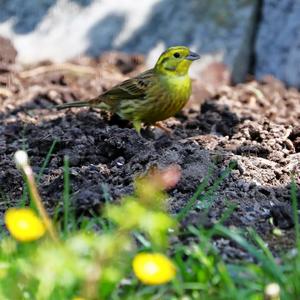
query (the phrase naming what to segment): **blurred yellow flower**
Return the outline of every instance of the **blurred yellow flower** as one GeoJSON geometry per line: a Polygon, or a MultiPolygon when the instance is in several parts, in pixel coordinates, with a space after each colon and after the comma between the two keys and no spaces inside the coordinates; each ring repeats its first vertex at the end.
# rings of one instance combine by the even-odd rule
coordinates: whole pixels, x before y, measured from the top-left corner
{"type": "Polygon", "coordinates": [[[157,285],[166,283],[173,279],[176,274],[176,269],[174,265],[171,260],[162,254],[158,253],[138,253],[134,258],[132,263],[134,272],[136,276],[139,280],[145,284],[150,285],[157,285]]]}
{"type": "Polygon", "coordinates": [[[85,300],[85,298],[80,297],[76,297],[71,300],[85,300]]]}
{"type": "Polygon", "coordinates": [[[5,216],[5,223],[7,228],[12,236],[17,240],[23,242],[27,242],[36,240],[40,238],[45,234],[46,230],[44,225],[42,221],[34,212],[34,211],[28,208],[21,208],[19,209],[15,208],[11,208],[6,211],[5,216]]]}

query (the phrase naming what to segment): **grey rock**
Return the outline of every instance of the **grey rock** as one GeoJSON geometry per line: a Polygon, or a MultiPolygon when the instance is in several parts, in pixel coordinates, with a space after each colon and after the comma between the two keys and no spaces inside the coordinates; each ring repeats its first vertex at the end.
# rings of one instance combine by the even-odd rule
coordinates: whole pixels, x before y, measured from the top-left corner
{"type": "Polygon", "coordinates": [[[271,74],[287,83],[287,84],[300,87],[300,5],[300,1],[290,0],[278,1],[280,0],[264,0],[263,3],[261,20],[259,27],[256,44],[256,75],[260,78],[267,74],[271,74]]]}
{"type": "Polygon", "coordinates": [[[19,54],[18,59],[22,62],[35,62],[39,60],[48,59],[62,61],[84,53],[96,56],[107,50],[114,49],[148,54],[151,65],[157,58],[158,52],[170,45],[186,45],[203,54],[203,58],[197,67],[200,71],[210,63],[216,61],[223,61],[229,67],[234,81],[243,81],[248,71],[251,52],[252,38],[255,28],[257,0],[192,0],[188,1],[166,0],[97,0],[35,0],[29,1],[15,0],[5,1],[0,2],[0,35],[11,38],[19,54]]]}

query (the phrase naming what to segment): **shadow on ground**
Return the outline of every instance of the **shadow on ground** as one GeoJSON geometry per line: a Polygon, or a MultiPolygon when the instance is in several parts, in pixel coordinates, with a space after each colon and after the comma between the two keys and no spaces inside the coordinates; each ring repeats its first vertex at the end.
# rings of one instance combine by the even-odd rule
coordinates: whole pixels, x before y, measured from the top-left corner
{"type": "MultiPolygon", "coordinates": [[[[288,90],[276,80],[259,83],[255,81],[233,87],[220,88],[215,95],[203,101],[200,109],[187,109],[174,118],[166,121],[166,126],[173,130],[173,136],[169,137],[158,129],[145,130],[141,138],[128,123],[115,118],[109,119],[106,113],[87,109],[75,109],[59,112],[52,108],[55,104],[87,98],[96,93],[96,87],[107,88],[111,83],[107,83],[107,77],[93,79],[59,74],[45,74],[20,82],[14,81],[6,88],[14,95],[9,97],[1,96],[0,117],[0,187],[1,211],[16,204],[21,197],[23,184],[22,178],[13,161],[13,154],[20,149],[27,149],[34,171],[38,173],[52,144],[56,143],[48,165],[41,179],[39,188],[46,205],[50,211],[62,205],[63,177],[63,157],[68,154],[70,161],[70,173],[72,197],[72,203],[78,214],[87,214],[100,211],[105,201],[114,201],[133,191],[132,183],[135,176],[142,174],[155,165],[162,168],[171,164],[180,165],[182,178],[175,188],[170,191],[169,208],[171,213],[177,213],[187,202],[194,193],[199,184],[211,173],[208,186],[211,186],[233,159],[237,162],[237,166],[216,192],[207,219],[208,225],[218,219],[230,204],[235,204],[235,209],[226,224],[241,227],[254,227],[269,243],[274,240],[269,219],[271,215],[280,227],[292,232],[289,212],[291,175],[295,174],[296,181],[300,185],[299,170],[300,153],[299,148],[300,129],[299,93],[292,89],[288,90]]],[[[204,224],[203,204],[198,203],[185,223],[204,224]]],[[[218,245],[230,256],[241,257],[241,253],[233,245],[218,245]]],[[[289,245],[290,235],[286,235],[289,239],[284,238],[279,242],[275,241],[273,247],[284,248],[289,245]]],[[[114,70],[113,77],[123,77],[122,72],[109,64],[108,70],[114,70]]]]}
{"type": "MultiPolygon", "coordinates": [[[[129,124],[121,124],[118,119],[108,120],[106,116],[96,111],[88,110],[61,113],[55,117],[57,113],[52,111],[47,117],[43,116],[39,123],[24,123],[20,120],[1,127],[6,150],[1,154],[0,171],[0,185],[2,194],[11,199],[10,206],[22,195],[22,179],[15,167],[12,158],[15,151],[25,146],[28,151],[34,170],[37,174],[52,144],[56,141],[55,147],[40,183],[40,190],[47,207],[51,210],[62,204],[63,178],[63,156],[68,155],[70,159],[70,169],[72,200],[78,214],[88,214],[99,211],[104,203],[109,199],[113,201],[133,191],[133,178],[154,166],[162,168],[172,164],[178,164],[182,171],[182,178],[176,187],[169,192],[170,196],[169,208],[172,213],[178,212],[187,202],[212,169],[209,185],[213,184],[217,178],[231,161],[237,161],[237,167],[221,185],[214,197],[212,208],[209,212],[208,222],[213,222],[219,218],[230,203],[237,206],[226,224],[240,227],[254,227],[262,236],[272,238],[269,220],[274,206],[284,208],[290,205],[290,185],[291,173],[296,170],[298,157],[294,154],[282,159],[280,163],[269,160],[274,151],[262,151],[253,146],[255,150],[251,151],[251,147],[243,148],[239,146],[241,141],[240,130],[245,130],[245,126],[253,126],[250,120],[248,125],[235,123],[236,128],[230,127],[230,135],[222,135],[227,126],[222,126],[220,131],[211,117],[217,113],[219,123],[225,123],[230,113],[219,108],[214,111],[206,108],[215,108],[208,100],[204,105],[205,109],[190,120],[184,121],[179,125],[169,125],[174,131],[173,139],[156,130],[144,133],[144,137],[139,137],[129,124]],[[184,125],[189,122],[193,122],[193,128],[184,125]],[[195,128],[196,119],[199,123],[199,127],[195,128]],[[197,131],[197,136],[189,134],[197,131]],[[222,118],[224,114],[227,118],[222,118]]],[[[203,224],[201,212],[202,203],[198,203],[187,223],[203,224]]],[[[287,222],[291,215],[276,214],[279,223],[287,222]]],[[[248,140],[250,145],[254,140],[248,140]]]]}

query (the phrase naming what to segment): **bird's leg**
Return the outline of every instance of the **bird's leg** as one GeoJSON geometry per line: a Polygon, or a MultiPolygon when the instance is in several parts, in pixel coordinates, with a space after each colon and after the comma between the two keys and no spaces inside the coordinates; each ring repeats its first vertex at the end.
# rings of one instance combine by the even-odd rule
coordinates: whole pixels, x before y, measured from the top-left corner
{"type": "Polygon", "coordinates": [[[172,130],[168,128],[161,122],[157,122],[153,125],[161,129],[169,135],[171,135],[172,131],[172,130]]]}
{"type": "Polygon", "coordinates": [[[141,131],[142,125],[141,121],[137,120],[135,120],[134,122],[133,120],[133,125],[135,129],[139,136],[140,135],[141,137],[141,131]]]}

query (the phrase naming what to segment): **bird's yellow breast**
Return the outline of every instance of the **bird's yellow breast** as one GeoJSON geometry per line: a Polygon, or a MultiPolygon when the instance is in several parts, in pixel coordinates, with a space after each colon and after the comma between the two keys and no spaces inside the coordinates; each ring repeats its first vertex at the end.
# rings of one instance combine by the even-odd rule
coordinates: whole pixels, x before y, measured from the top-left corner
{"type": "Polygon", "coordinates": [[[152,123],[159,121],[164,120],[174,115],[182,109],[187,102],[190,96],[191,92],[191,81],[188,75],[184,76],[178,76],[162,78],[159,79],[159,84],[149,90],[148,96],[149,102],[146,109],[144,109],[141,118],[141,122],[152,123]]]}
{"type": "Polygon", "coordinates": [[[181,98],[185,99],[190,97],[191,91],[191,80],[189,76],[187,75],[183,75],[185,76],[178,76],[166,77],[166,79],[162,81],[163,88],[164,88],[171,94],[173,99],[177,98],[177,99],[181,98]]]}

